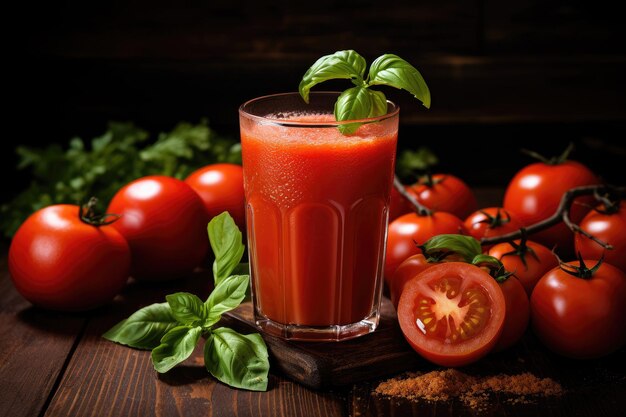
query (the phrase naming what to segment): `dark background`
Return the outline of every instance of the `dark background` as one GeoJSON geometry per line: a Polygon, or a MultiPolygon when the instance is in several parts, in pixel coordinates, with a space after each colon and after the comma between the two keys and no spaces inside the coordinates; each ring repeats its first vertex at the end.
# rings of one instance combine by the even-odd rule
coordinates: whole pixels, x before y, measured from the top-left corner
{"type": "MultiPolygon", "coordinates": [[[[559,153],[570,140],[577,144],[575,156],[611,182],[622,183],[626,149],[623,142],[626,131],[626,26],[612,2],[526,0],[513,2],[480,0],[396,1],[317,1],[313,3],[290,1],[82,1],[68,0],[41,4],[25,2],[4,14],[6,57],[5,99],[9,109],[5,114],[8,129],[0,143],[2,167],[15,166],[14,147],[19,144],[43,145],[55,142],[66,143],[71,136],[92,137],[103,132],[108,120],[128,120],[154,132],[171,129],[180,120],[196,122],[205,116],[220,134],[238,136],[237,108],[243,101],[261,95],[296,90],[301,76],[318,57],[342,49],[355,49],[370,62],[382,53],[394,52],[415,65],[427,80],[433,99],[431,110],[426,110],[406,92],[384,88],[387,97],[401,104],[400,148],[430,147],[441,157],[441,169],[462,176],[471,185],[505,185],[514,172],[531,160],[518,152],[524,146],[550,155],[559,153]]],[[[28,183],[28,172],[20,172],[6,187],[3,201],[28,183]]],[[[346,81],[326,84],[325,89],[347,89],[346,81]]]]}

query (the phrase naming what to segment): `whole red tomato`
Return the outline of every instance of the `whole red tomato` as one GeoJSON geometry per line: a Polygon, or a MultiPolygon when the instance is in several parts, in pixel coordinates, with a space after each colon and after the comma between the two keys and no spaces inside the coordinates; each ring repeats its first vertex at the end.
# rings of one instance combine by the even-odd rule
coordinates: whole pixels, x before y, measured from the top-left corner
{"type": "Polygon", "coordinates": [[[245,232],[245,201],[243,183],[243,171],[240,165],[225,163],[220,163],[206,166],[195,171],[188,176],[184,181],[199,195],[203,202],[210,218],[214,217],[227,210],[240,229],[245,232]]]}
{"type": "Polygon", "coordinates": [[[413,193],[418,201],[428,208],[434,211],[441,211],[450,213],[460,218],[464,219],[471,213],[477,209],[477,202],[471,190],[462,180],[455,176],[447,174],[436,174],[431,177],[426,177],[422,179],[417,183],[411,186],[407,187],[407,191],[413,193]]]}
{"type": "Polygon", "coordinates": [[[578,262],[571,262],[551,270],[538,282],[531,296],[531,315],[532,327],[539,338],[548,348],[562,355],[574,358],[593,358],[606,355],[620,348],[626,341],[626,274],[619,269],[603,262],[598,269],[587,269],[586,265],[596,264],[596,260],[585,260],[583,265],[577,267],[578,262]],[[582,277],[569,275],[571,272],[582,277]]]}
{"type": "Polygon", "coordinates": [[[435,265],[425,270],[407,283],[398,303],[398,320],[402,331],[406,339],[416,352],[433,363],[444,366],[463,366],[478,360],[492,350],[501,335],[505,318],[505,300],[501,289],[496,281],[486,272],[480,268],[466,263],[449,262],[435,265]]]}
{"type": "Polygon", "coordinates": [[[422,253],[411,256],[401,263],[391,277],[386,280],[389,288],[391,302],[397,309],[398,302],[406,284],[408,282],[425,270],[436,264],[435,262],[429,262],[422,253]]]}
{"type": "Polygon", "coordinates": [[[552,252],[544,246],[535,242],[523,239],[507,243],[496,244],[489,250],[488,254],[500,260],[503,264],[506,270],[512,272],[514,277],[518,279],[524,288],[528,296],[530,296],[537,282],[550,270],[559,265],[558,261],[552,252]]]}
{"type": "Polygon", "coordinates": [[[412,255],[422,253],[416,244],[422,244],[432,237],[441,234],[452,234],[464,232],[463,222],[457,217],[449,213],[443,212],[436,212],[430,215],[419,215],[415,213],[406,214],[393,221],[389,226],[388,231],[386,254],[385,261],[384,276],[389,280],[400,264],[406,259],[412,255]]]}
{"type": "Polygon", "coordinates": [[[121,234],[110,225],[96,226],[89,223],[90,219],[81,219],[81,208],[75,205],[53,205],[40,210],[31,215],[20,227],[13,238],[9,252],[9,270],[14,284],[20,294],[35,305],[45,308],[66,311],[82,311],[100,306],[112,300],[123,288],[129,276],[131,259],[129,245],[121,234]]]}
{"type": "Polygon", "coordinates": [[[502,332],[494,348],[494,351],[500,351],[509,348],[518,342],[524,334],[528,325],[530,314],[530,309],[529,300],[523,286],[516,278],[510,276],[499,284],[504,296],[506,310],[504,323],[502,332]]]}
{"type": "Polygon", "coordinates": [[[603,257],[606,262],[619,268],[626,272],[626,204],[619,202],[609,209],[603,205],[592,211],[581,221],[579,225],[581,229],[591,234],[595,237],[611,245],[614,249],[606,250],[599,244],[579,233],[575,235],[575,244],[576,252],[581,254],[584,259],[599,259],[603,257]]]}
{"type": "MultiPolygon", "coordinates": [[[[563,194],[571,188],[588,185],[599,184],[599,180],[587,167],[577,162],[568,160],[561,162],[557,161],[553,164],[542,162],[534,163],[525,167],[516,174],[509,184],[504,197],[504,208],[519,219],[523,226],[528,226],[550,217],[556,212],[563,194]]],[[[571,252],[573,248],[573,234],[564,224],[560,223],[546,230],[532,235],[532,239],[549,247],[557,245],[559,250],[566,252],[571,252]]],[[[573,222],[578,223],[590,209],[578,203],[589,204],[593,201],[592,197],[581,197],[572,205],[570,215],[573,222]]]]}
{"type": "MultiPolygon", "coordinates": [[[[498,207],[489,207],[477,211],[473,213],[465,220],[464,225],[470,236],[475,238],[480,241],[483,238],[499,236],[521,229],[522,225],[517,218],[509,213],[505,209],[498,207]]],[[[487,250],[492,246],[483,246],[483,250],[487,250]]]]}
{"type": "Polygon", "coordinates": [[[120,220],[112,224],[127,240],[131,248],[132,258],[131,275],[137,279],[154,280],[164,280],[180,277],[188,274],[201,264],[207,254],[209,247],[207,228],[209,217],[200,197],[190,186],[174,178],[163,176],[149,176],[134,181],[119,190],[110,203],[108,212],[121,215],[120,220]]]}

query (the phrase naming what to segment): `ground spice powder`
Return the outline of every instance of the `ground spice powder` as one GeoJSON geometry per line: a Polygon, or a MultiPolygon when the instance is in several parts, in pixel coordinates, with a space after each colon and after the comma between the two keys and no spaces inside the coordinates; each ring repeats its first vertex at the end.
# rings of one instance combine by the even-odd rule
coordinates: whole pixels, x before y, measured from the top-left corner
{"type": "Polygon", "coordinates": [[[477,409],[483,408],[489,398],[489,393],[504,393],[513,396],[506,401],[513,403],[529,403],[527,396],[561,396],[564,390],[559,383],[549,378],[540,378],[530,373],[524,373],[516,375],[499,375],[479,377],[468,375],[453,368],[441,371],[434,371],[426,373],[408,373],[401,377],[393,378],[379,384],[375,392],[382,395],[405,398],[411,400],[446,401],[457,398],[469,407],[477,409]]]}

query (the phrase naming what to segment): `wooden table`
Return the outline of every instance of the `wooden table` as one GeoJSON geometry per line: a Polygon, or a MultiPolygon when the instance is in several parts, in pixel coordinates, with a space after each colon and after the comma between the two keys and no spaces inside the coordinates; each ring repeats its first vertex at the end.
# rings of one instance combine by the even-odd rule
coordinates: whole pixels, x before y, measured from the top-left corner
{"type": "Polygon", "coordinates": [[[528,405],[514,405],[502,403],[496,398],[491,406],[482,414],[456,403],[416,403],[382,398],[371,393],[377,381],[369,381],[329,392],[318,392],[307,389],[281,376],[271,374],[268,392],[259,393],[232,389],[213,380],[203,366],[202,352],[198,349],[188,361],[164,375],[158,375],[152,366],[149,352],[130,349],[104,340],[99,335],[142,305],[163,300],[164,295],[182,287],[201,295],[209,292],[209,275],[203,272],[178,283],[147,284],[133,283],[109,306],[90,313],[76,314],[53,313],[34,308],[17,293],[9,278],[4,255],[0,262],[0,416],[14,417],[31,416],[237,416],[425,416],[478,415],[613,416],[623,415],[626,404],[626,374],[624,365],[616,361],[624,358],[624,350],[601,360],[580,362],[563,359],[546,351],[530,336],[517,348],[482,361],[474,367],[491,372],[519,372],[530,369],[538,375],[549,375],[560,381],[571,393],[559,400],[540,399],[528,405]]]}
{"type": "Polygon", "coordinates": [[[507,403],[496,396],[485,411],[479,413],[455,401],[447,403],[420,403],[383,398],[371,393],[378,381],[368,381],[332,391],[312,391],[279,375],[271,374],[268,392],[259,393],[232,389],[212,379],[203,366],[202,352],[198,349],[187,362],[161,376],[152,368],[149,351],[139,351],[114,344],[101,338],[102,333],[140,307],[155,302],[162,302],[166,294],[181,290],[190,291],[204,298],[210,291],[210,274],[200,272],[186,280],[168,283],[131,283],[113,304],[89,313],[75,314],[55,313],[34,308],[15,291],[7,271],[6,248],[0,248],[0,392],[0,416],[14,417],[31,416],[231,416],[453,416],[476,415],[552,416],[622,416],[626,407],[626,383],[625,350],[596,361],[575,361],[561,358],[545,350],[529,333],[516,348],[487,358],[470,367],[468,371],[495,373],[518,373],[529,370],[539,376],[550,376],[563,384],[569,393],[559,399],[538,398],[532,404],[516,405],[507,403]]]}

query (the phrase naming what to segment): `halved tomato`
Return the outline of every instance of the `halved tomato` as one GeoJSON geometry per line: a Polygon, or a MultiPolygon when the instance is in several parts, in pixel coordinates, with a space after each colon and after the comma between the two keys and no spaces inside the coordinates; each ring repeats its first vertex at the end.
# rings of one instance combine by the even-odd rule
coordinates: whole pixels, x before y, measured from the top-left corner
{"type": "Polygon", "coordinates": [[[505,301],[503,293],[498,284],[488,273],[478,267],[466,263],[450,262],[432,266],[407,283],[401,296],[398,307],[398,319],[404,336],[416,352],[433,363],[444,366],[462,366],[476,361],[489,353],[497,342],[502,331],[505,317],[505,301]]]}
{"type": "Polygon", "coordinates": [[[390,297],[392,304],[397,308],[400,297],[406,284],[422,272],[430,267],[442,262],[462,262],[462,256],[453,253],[448,256],[443,257],[439,260],[429,259],[424,255],[420,253],[409,257],[403,262],[400,265],[390,279],[386,281],[389,289],[390,297]]]}

